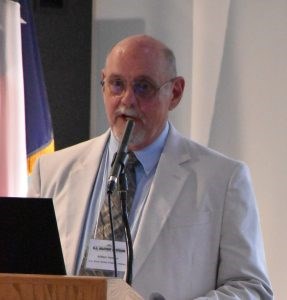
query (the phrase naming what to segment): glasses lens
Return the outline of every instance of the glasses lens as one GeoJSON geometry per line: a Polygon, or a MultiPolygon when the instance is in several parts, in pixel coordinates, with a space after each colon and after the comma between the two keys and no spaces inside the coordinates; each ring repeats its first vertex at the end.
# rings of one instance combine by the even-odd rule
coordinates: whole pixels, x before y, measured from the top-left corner
{"type": "MultiPolygon", "coordinates": [[[[132,87],[134,93],[136,97],[143,99],[148,99],[153,97],[156,93],[159,88],[157,87],[151,82],[145,79],[141,79],[143,80],[137,80],[133,82],[132,87]]],[[[117,78],[110,78],[107,82],[108,89],[111,94],[116,96],[120,96],[124,94],[126,90],[126,83],[123,79],[117,78]]],[[[105,81],[102,81],[101,84],[104,85],[105,81]]]]}
{"type": "Polygon", "coordinates": [[[137,97],[143,98],[147,98],[151,97],[155,94],[156,88],[152,83],[146,80],[142,80],[138,81],[135,81],[133,87],[134,92],[137,97]]]}
{"type": "Polygon", "coordinates": [[[108,85],[110,90],[112,94],[116,95],[120,95],[124,92],[125,88],[125,84],[123,80],[119,79],[112,79],[108,81],[108,85]]]}

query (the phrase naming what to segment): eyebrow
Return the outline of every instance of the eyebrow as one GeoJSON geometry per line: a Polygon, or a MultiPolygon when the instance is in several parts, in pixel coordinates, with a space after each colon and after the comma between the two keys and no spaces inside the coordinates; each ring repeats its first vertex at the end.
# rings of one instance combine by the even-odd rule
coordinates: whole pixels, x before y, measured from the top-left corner
{"type": "MultiPolygon", "coordinates": [[[[157,85],[157,83],[154,79],[147,75],[140,75],[136,77],[132,80],[133,82],[136,81],[145,80],[151,83],[152,84],[157,85]]],[[[105,78],[107,79],[105,80],[116,79],[122,79],[123,81],[127,81],[126,80],[122,75],[118,74],[111,74],[105,78]]]]}

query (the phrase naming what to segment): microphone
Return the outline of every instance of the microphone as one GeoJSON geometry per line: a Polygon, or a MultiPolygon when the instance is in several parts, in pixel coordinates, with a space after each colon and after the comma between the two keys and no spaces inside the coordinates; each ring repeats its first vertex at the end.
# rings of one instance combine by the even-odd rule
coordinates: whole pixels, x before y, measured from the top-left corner
{"type": "Polygon", "coordinates": [[[150,296],[149,300],[165,300],[165,298],[160,294],[156,292],[157,293],[152,293],[150,296]]]}
{"type": "Polygon", "coordinates": [[[108,194],[112,194],[115,189],[119,175],[122,169],[125,165],[127,158],[127,152],[128,144],[134,125],[134,120],[130,119],[128,119],[122,139],[122,140],[113,160],[112,164],[112,168],[108,179],[107,186],[107,192],[108,194]]]}

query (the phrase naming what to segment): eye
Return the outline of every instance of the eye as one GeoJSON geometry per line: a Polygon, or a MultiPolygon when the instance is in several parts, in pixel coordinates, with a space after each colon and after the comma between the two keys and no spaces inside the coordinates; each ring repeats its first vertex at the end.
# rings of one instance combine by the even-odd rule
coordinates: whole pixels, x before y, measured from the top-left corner
{"type": "Polygon", "coordinates": [[[134,93],[139,96],[142,97],[147,97],[152,96],[156,89],[154,85],[150,82],[146,80],[139,80],[141,81],[136,81],[134,84],[134,93]]]}
{"type": "Polygon", "coordinates": [[[112,93],[118,95],[122,93],[125,89],[125,84],[123,80],[116,78],[115,79],[111,79],[108,81],[109,87],[112,93]]]}

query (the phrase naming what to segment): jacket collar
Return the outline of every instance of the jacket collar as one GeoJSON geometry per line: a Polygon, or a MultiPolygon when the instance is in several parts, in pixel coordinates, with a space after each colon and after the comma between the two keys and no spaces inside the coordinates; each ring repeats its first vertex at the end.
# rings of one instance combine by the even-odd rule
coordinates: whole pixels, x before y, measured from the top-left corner
{"type": "Polygon", "coordinates": [[[145,205],[139,226],[138,232],[134,242],[134,268],[133,272],[135,277],[144,263],[157,240],[175,204],[180,195],[189,173],[183,166],[187,162],[191,160],[191,156],[184,138],[171,126],[170,132],[168,136],[166,144],[161,155],[160,159],[153,181],[150,192],[145,205]]]}

